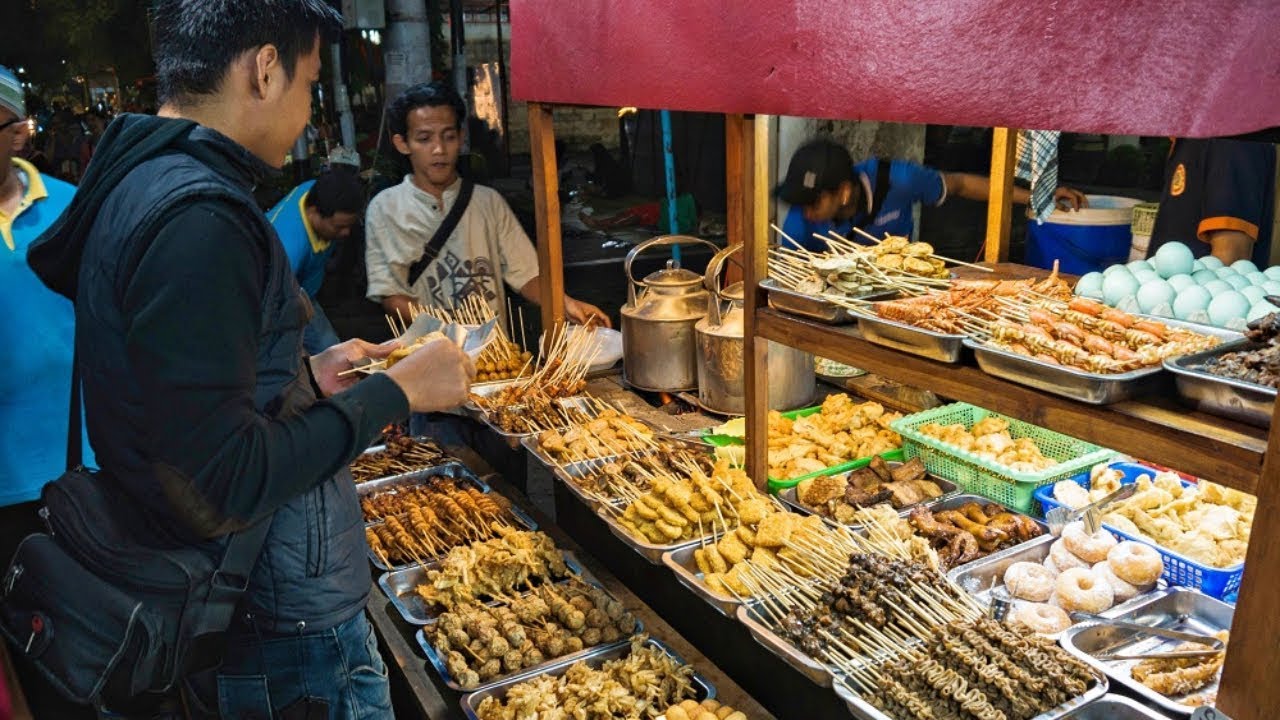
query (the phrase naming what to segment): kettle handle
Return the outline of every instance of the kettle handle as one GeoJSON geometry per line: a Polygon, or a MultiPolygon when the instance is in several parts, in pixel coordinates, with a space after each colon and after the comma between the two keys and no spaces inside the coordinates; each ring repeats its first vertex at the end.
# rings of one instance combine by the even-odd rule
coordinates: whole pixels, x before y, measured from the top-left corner
{"type": "Polygon", "coordinates": [[[652,247],[660,246],[696,244],[703,244],[708,246],[714,251],[719,250],[719,246],[705,239],[686,235],[666,235],[652,238],[637,245],[627,254],[624,265],[625,274],[629,282],[628,287],[629,303],[634,306],[636,302],[636,286],[640,284],[634,278],[632,274],[632,262],[642,252],[652,247]]]}
{"type": "Polygon", "coordinates": [[[743,243],[735,243],[720,250],[708,263],[704,279],[704,287],[714,295],[714,299],[718,302],[723,297],[720,278],[724,263],[731,257],[743,249],[743,243]]]}

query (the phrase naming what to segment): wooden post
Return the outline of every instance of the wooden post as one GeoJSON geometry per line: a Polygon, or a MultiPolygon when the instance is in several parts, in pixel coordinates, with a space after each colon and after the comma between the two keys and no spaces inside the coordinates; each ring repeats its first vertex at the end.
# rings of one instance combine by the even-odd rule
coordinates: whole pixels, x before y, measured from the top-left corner
{"type": "Polygon", "coordinates": [[[744,287],[744,368],[747,447],[746,471],[762,490],[767,482],[767,422],[768,400],[767,371],[767,341],[756,337],[756,311],[766,305],[758,285],[767,273],[767,237],[761,230],[767,226],[767,205],[757,194],[762,191],[767,192],[768,142],[761,134],[767,131],[767,122],[752,116],[730,115],[726,117],[727,199],[728,240],[730,244],[743,243],[744,287]],[[756,176],[766,173],[763,182],[756,176]]]}
{"type": "Polygon", "coordinates": [[[548,332],[564,319],[564,289],[560,207],[558,196],[558,170],[554,142],[554,132],[551,106],[541,103],[528,103],[528,110],[535,211],[537,230],[536,236],[539,267],[539,287],[543,332],[548,332]]]}
{"type": "Polygon", "coordinates": [[[1014,172],[1016,145],[1016,131],[1005,128],[994,128],[985,249],[985,261],[990,262],[1007,262],[1009,255],[1010,233],[1013,206],[1011,201],[1014,172]]]}
{"type": "Polygon", "coordinates": [[[1257,486],[1258,503],[1255,515],[1261,522],[1255,523],[1248,547],[1244,574],[1240,588],[1216,705],[1233,720],[1269,720],[1275,717],[1280,704],[1280,687],[1275,674],[1276,642],[1280,635],[1280,593],[1276,593],[1276,578],[1280,576],[1280,531],[1275,523],[1280,509],[1280,403],[1276,403],[1261,476],[1257,486]]]}

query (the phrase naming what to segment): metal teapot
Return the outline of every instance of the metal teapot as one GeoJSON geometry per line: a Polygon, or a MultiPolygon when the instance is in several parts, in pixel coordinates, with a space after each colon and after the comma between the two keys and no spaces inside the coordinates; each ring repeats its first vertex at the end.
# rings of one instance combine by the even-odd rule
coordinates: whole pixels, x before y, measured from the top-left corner
{"type": "MultiPolygon", "coordinates": [[[[743,303],[743,285],[739,282],[722,289],[720,285],[720,273],[726,259],[743,248],[739,243],[720,251],[708,264],[704,284],[713,294],[707,317],[696,324],[698,393],[700,407],[710,412],[726,415],[740,415],[745,413],[745,383],[744,342],[745,314],[743,303]],[[727,303],[722,311],[721,302],[727,303]]],[[[813,399],[816,383],[813,355],[770,341],[767,356],[768,388],[768,405],[770,409],[787,410],[805,406],[813,399]]]]}
{"type": "Polygon", "coordinates": [[[643,390],[671,392],[693,390],[697,384],[694,325],[706,315],[710,295],[703,287],[703,277],[679,266],[678,261],[670,260],[665,268],[636,281],[632,273],[632,261],[642,252],[653,247],[704,243],[714,251],[720,249],[715,244],[699,238],[680,235],[657,236],[639,244],[628,253],[624,267],[628,282],[628,302],[621,308],[624,360],[624,377],[629,385],[643,390]]]}

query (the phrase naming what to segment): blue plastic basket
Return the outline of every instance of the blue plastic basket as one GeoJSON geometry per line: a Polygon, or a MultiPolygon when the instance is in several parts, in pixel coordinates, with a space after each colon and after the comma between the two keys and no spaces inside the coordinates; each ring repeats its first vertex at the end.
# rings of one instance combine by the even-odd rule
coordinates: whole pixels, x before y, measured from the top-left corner
{"type": "MultiPolygon", "coordinates": [[[[1111,533],[1121,539],[1139,542],[1151,546],[1162,555],[1164,562],[1163,579],[1171,586],[1181,586],[1197,589],[1210,596],[1221,599],[1233,594],[1238,590],[1244,570],[1244,562],[1232,568],[1220,569],[1201,564],[1166,549],[1145,538],[1134,536],[1104,524],[1111,533]]],[[[1122,473],[1121,484],[1126,485],[1134,483],[1142,475],[1154,476],[1158,471],[1138,463],[1118,462],[1109,465],[1122,473]]],[[[1043,513],[1047,513],[1050,509],[1063,506],[1053,495],[1053,485],[1038,488],[1034,496],[1039,502],[1043,513]]],[[[1070,479],[1086,489],[1091,487],[1090,473],[1087,471],[1070,479]]],[[[1183,485],[1188,487],[1193,484],[1184,480],[1183,485]]]]}

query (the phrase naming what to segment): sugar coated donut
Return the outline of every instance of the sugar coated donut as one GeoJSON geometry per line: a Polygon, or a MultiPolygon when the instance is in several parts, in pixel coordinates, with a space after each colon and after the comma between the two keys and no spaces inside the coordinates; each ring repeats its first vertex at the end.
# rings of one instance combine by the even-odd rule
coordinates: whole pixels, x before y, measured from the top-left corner
{"type": "Polygon", "coordinates": [[[1006,589],[1013,597],[1038,603],[1042,603],[1048,599],[1053,592],[1055,585],[1054,575],[1041,564],[1030,562],[1016,562],[1008,567],[1004,574],[1003,579],[1006,589]]]}
{"type": "Polygon", "coordinates": [[[1077,521],[1067,524],[1062,533],[1062,540],[1067,550],[1080,559],[1090,564],[1101,562],[1107,559],[1108,552],[1117,545],[1117,539],[1107,530],[1100,528],[1092,535],[1087,534],[1083,521],[1077,521]]]}
{"type": "Polygon", "coordinates": [[[1142,590],[1138,587],[1116,576],[1108,561],[1103,561],[1093,565],[1093,571],[1105,578],[1112,588],[1114,596],[1114,603],[1119,604],[1127,601],[1137,596],[1142,590]]]}
{"type": "Polygon", "coordinates": [[[1054,562],[1051,555],[1044,557],[1042,565],[1056,578],[1061,572],[1061,571],[1054,562]]]}
{"type": "Polygon", "coordinates": [[[1091,563],[1085,561],[1078,557],[1067,548],[1064,539],[1060,538],[1052,544],[1050,552],[1050,557],[1060,573],[1070,569],[1086,569],[1091,567],[1091,563]]]}
{"type": "Polygon", "coordinates": [[[1052,635],[1063,631],[1070,627],[1072,623],[1066,611],[1058,607],[1043,603],[1021,603],[1011,614],[1011,622],[1021,624],[1038,633],[1048,634],[1052,635]]]}
{"type": "Polygon", "coordinates": [[[1062,609],[1068,612],[1080,611],[1090,613],[1098,613],[1109,609],[1114,603],[1114,593],[1110,585],[1104,577],[1096,573],[1090,568],[1073,568],[1065,571],[1057,578],[1056,589],[1062,609]]]}
{"type": "Polygon", "coordinates": [[[1071,509],[1075,510],[1090,504],[1089,491],[1072,480],[1063,480],[1054,484],[1053,495],[1056,500],[1071,509]]]}
{"type": "Polygon", "coordinates": [[[1120,543],[1110,550],[1107,556],[1108,565],[1117,577],[1141,588],[1152,585],[1157,581],[1163,572],[1164,567],[1163,560],[1158,552],[1145,544],[1132,541],[1126,541],[1120,543]]]}

